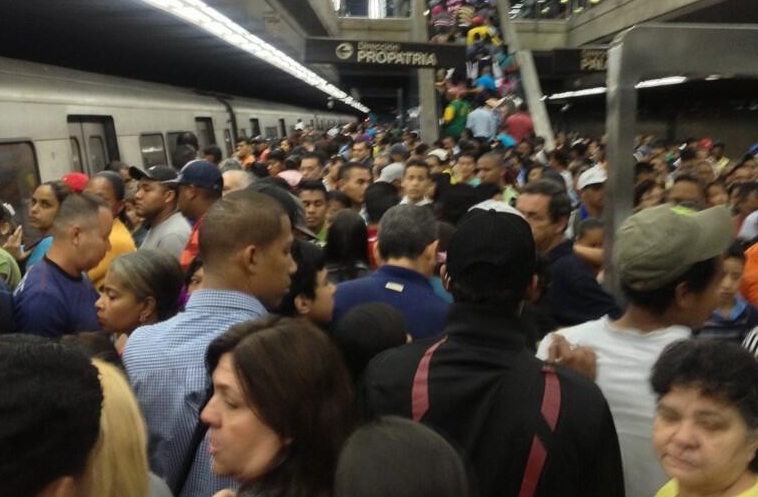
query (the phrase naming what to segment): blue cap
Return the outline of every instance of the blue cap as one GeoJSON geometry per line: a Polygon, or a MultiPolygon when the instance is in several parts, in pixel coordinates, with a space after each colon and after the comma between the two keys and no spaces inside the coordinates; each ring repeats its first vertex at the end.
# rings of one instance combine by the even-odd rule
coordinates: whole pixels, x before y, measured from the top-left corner
{"type": "Polygon", "coordinates": [[[222,190],[223,186],[223,180],[222,175],[217,165],[208,161],[202,160],[195,160],[186,164],[181,170],[175,179],[163,182],[169,184],[188,185],[192,185],[213,190],[222,190]]]}

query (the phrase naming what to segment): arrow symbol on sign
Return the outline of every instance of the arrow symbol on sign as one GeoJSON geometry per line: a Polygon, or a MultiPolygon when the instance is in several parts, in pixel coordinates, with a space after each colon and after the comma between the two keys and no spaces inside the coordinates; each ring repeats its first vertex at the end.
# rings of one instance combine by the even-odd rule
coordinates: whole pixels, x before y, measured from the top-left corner
{"type": "Polygon", "coordinates": [[[346,60],[352,56],[354,51],[352,43],[340,43],[335,49],[335,53],[338,58],[342,60],[346,60]]]}

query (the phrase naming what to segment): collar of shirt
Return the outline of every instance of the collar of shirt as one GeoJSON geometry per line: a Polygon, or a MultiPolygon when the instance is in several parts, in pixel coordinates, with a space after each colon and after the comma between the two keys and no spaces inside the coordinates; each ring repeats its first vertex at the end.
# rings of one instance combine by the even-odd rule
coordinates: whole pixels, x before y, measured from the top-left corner
{"type": "Polygon", "coordinates": [[[566,239],[556,246],[551,250],[547,253],[548,264],[551,264],[560,258],[573,253],[573,242],[566,239]]]}
{"type": "Polygon", "coordinates": [[[209,308],[214,308],[214,313],[218,313],[218,308],[226,308],[230,310],[238,310],[262,315],[267,312],[262,303],[256,298],[248,294],[236,291],[228,290],[216,290],[200,289],[192,293],[185,308],[185,312],[197,312],[204,313],[209,308]]]}
{"type": "Polygon", "coordinates": [[[377,269],[376,274],[392,279],[393,278],[406,280],[415,280],[431,288],[431,285],[426,276],[414,270],[394,265],[386,264],[381,266],[377,269]]]}
{"type": "Polygon", "coordinates": [[[414,202],[410,200],[407,196],[405,196],[400,200],[400,205],[412,204],[418,206],[425,206],[431,204],[432,204],[432,200],[428,199],[430,198],[425,197],[421,200],[417,202],[414,202]]]}
{"type": "Polygon", "coordinates": [[[728,316],[724,315],[719,309],[714,310],[714,314],[720,319],[724,321],[734,321],[738,319],[745,311],[748,305],[746,301],[739,295],[735,295],[734,300],[734,306],[731,310],[728,316]]]}

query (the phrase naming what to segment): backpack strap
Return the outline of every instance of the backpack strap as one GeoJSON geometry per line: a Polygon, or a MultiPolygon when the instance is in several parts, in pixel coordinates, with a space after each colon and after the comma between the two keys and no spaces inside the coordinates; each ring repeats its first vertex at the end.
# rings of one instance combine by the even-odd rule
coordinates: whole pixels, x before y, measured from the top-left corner
{"type": "MultiPolygon", "coordinates": [[[[542,366],[542,372],[544,376],[545,382],[541,408],[541,413],[551,432],[554,432],[560,411],[561,401],[561,392],[559,379],[553,367],[547,364],[542,366]]],[[[547,457],[547,452],[540,438],[535,434],[532,442],[520,491],[518,497],[534,497],[547,457]]]]}
{"type": "Polygon", "coordinates": [[[447,341],[447,335],[440,340],[431,345],[425,352],[420,361],[414,376],[413,381],[411,394],[412,408],[412,419],[417,422],[425,415],[429,408],[429,391],[428,393],[430,363],[433,355],[440,346],[447,341]]]}
{"type": "MultiPolygon", "coordinates": [[[[433,356],[440,346],[447,341],[447,335],[433,344],[426,350],[421,359],[414,375],[411,394],[412,399],[412,419],[417,422],[426,414],[429,408],[429,376],[430,364],[433,356]]],[[[541,368],[545,383],[540,412],[551,433],[555,431],[561,407],[561,391],[559,379],[552,365],[544,364],[541,368]]],[[[519,497],[534,497],[548,454],[545,446],[536,433],[532,443],[527,461],[519,497]]]]}
{"type": "Polygon", "coordinates": [[[209,427],[200,418],[200,414],[210,400],[213,394],[213,387],[211,384],[206,391],[205,399],[198,412],[198,419],[189,445],[183,458],[178,477],[171,487],[172,495],[179,497],[183,490],[186,483],[195,459],[196,453],[206,434],[209,427]]]}

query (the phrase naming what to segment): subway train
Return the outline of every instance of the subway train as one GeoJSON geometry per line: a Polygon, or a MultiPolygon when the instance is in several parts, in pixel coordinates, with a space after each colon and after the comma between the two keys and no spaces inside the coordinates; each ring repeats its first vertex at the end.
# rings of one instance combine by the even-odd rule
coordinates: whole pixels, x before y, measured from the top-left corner
{"type": "Polygon", "coordinates": [[[155,164],[170,164],[178,135],[189,130],[196,134],[201,149],[210,144],[217,144],[227,156],[233,152],[237,136],[273,138],[289,135],[298,123],[323,130],[355,120],[355,116],[312,111],[282,104],[245,98],[213,96],[182,88],[90,73],[13,59],[0,58],[0,201],[11,204],[18,213],[39,182],[60,178],[68,172],[79,171],[92,174],[104,169],[110,161],[117,160],[143,167],[155,164]]]}

